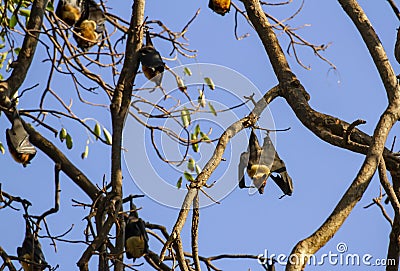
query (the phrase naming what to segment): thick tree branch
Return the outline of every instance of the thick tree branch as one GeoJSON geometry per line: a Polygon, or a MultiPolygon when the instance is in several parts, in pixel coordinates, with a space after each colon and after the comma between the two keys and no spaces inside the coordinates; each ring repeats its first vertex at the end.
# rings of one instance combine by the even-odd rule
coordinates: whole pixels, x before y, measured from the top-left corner
{"type": "MultiPolygon", "coordinates": [[[[111,179],[112,191],[116,197],[122,198],[122,173],[121,166],[122,136],[125,120],[131,103],[132,89],[133,85],[139,65],[138,52],[142,45],[145,0],[134,0],[132,8],[132,14],[129,28],[125,53],[125,59],[121,73],[115,90],[112,99],[110,106],[112,122],[112,136],[111,165],[111,179]]],[[[124,250],[123,227],[116,227],[116,242],[115,247],[117,252],[121,252],[124,250]]],[[[123,254],[119,253],[115,265],[115,271],[121,271],[124,269],[123,262],[123,254]]],[[[123,214],[119,214],[119,224],[123,225],[123,214]]],[[[115,213],[120,213],[118,208],[115,213]]]]}
{"type": "Polygon", "coordinates": [[[7,86],[5,87],[8,91],[7,96],[12,97],[20,87],[24,81],[34,56],[39,38],[40,32],[43,22],[43,18],[44,14],[47,4],[48,0],[35,0],[32,4],[31,11],[29,19],[27,26],[27,31],[19,55],[18,53],[17,63],[14,68],[10,77],[6,81],[7,86]]]}

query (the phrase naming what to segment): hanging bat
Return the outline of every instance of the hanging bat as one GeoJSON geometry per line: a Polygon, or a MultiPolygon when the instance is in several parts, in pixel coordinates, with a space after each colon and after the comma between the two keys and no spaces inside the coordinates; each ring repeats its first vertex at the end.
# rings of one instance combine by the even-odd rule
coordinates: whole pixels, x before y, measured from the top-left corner
{"type": "Polygon", "coordinates": [[[15,109],[12,119],[12,128],[6,130],[6,139],[8,148],[10,153],[16,162],[21,163],[25,167],[27,166],[36,154],[36,148],[30,143],[28,134],[23,126],[22,121],[16,110],[15,109]]]}
{"type": "Polygon", "coordinates": [[[81,13],[80,0],[59,0],[56,10],[55,14],[67,24],[70,26],[72,26],[80,19],[81,13]]]}
{"type": "Polygon", "coordinates": [[[82,5],[82,13],[80,18],[76,24],[74,30],[74,34],[73,36],[77,43],[79,48],[80,48],[84,51],[88,50],[92,47],[98,42],[105,30],[105,26],[104,24],[106,19],[104,13],[96,3],[92,0],[84,0],[84,3],[82,5]]]}
{"type": "Polygon", "coordinates": [[[142,65],[142,70],[146,78],[154,82],[157,86],[161,86],[161,83],[165,66],[165,64],[162,60],[160,53],[155,49],[151,40],[149,30],[146,33],[146,46],[143,46],[139,51],[139,59],[142,65]]]}
{"type": "Polygon", "coordinates": [[[20,259],[20,262],[22,266],[24,271],[41,271],[45,269],[48,265],[46,261],[43,253],[41,249],[41,246],[37,238],[34,237],[29,226],[28,222],[26,222],[26,231],[24,240],[22,246],[17,248],[17,254],[20,259]]]}
{"type": "Polygon", "coordinates": [[[136,258],[139,258],[143,256],[148,253],[149,248],[148,243],[149,238],[145,229],[145,224],[143,220],[139,218],[135,206],[130,213],[127,219],[125,229],[125,245],[126,255],[128,259],[133,258],[133,262],[135,262],[136,258]]]}
{"type": "Polygon", "coordinates": [[[215,12],[223,16],[230,11],[231,0],[209,0],[209,2],[208,7],[215,12]]]}
{"type": "Polygon", "coordinates": [[[268,133],[264,139],[263,146],[260,147],[257,137],[252,128],[247,151],[241,154],[239,166],[239,188],[246,188],[245,182],[244,171],[245,167],[248,175],[253,181],[254,186],[258,189],[259,193],[263,194],[266,183],[268,177],[271,177],[273,180],[285,194],[290,196],[293,191],[292,179],[288,174],[284,162],[279,157],[268,135],[268,133]],[[276,173],[279,174],[275,176],[270,173],[276,173]]]}

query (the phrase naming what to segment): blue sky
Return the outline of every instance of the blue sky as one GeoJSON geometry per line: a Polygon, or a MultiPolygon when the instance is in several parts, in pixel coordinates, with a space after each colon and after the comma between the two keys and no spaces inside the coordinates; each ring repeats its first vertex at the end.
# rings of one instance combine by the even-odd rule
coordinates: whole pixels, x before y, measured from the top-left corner
{"type": "MultiPolygon", "coordinates": [[[[224,156],[230,157],[212,177],[217,182],[232,184],[232,189],[220,200],[221,204],[202,208],[200,216],[199,249],[202,256],[232,253],[261,254],[266,249],[271,253],[288,254],[296,243],[309,235],[322,224],[355,177],[363,161],[363,156],[327,144],[303,127],[283,99],[278,98],[269,107],[276,128],[291,127],[290,131],[276,134],[276,147],[294,182],[294,195],[278,200],[281,193],[272,180],[268,180],[264,195],[249,195],[248,191],[236,189],[238,156],[248,145],[243,131],[235,138],[224,156]]],[[[290,66],[311,96],[310,105],[318,111],[336,116],[348,122],[361,118],[368,122],[359,128],[370,135],[387,104],[385,91],[367,50],[351,21],[336,1],[316,1],[308,0],[299,15],[288,23],[293,27],[310,25],[296,32],[316,44],[332,44],[322,55],[337,66],[336,72],[320,60],[308,48],[299,48],[299,54],[304,64],[309,65],[312,70],[305,70],[296,63],[294,57],[288,56],[290,66]]],[[[173,30],[179,31],[200,7],[200,14],[190,27],[186,36],[189,40],[190,48],[199,50],[195,60],[179,57],[178,61],[166,63],[171,67],[189,64],[209,63],[223,66],[242,75],[262,93],[278,84],[269,61],[256,34],[243,19],[239,19],[239,34],[249,32],[250,36],[240,41],[234,38],[234,10],[222,17],[207,9],[207,1],[161,1],[149,0],[146,4],[146,17],[162,21],[173,30]]],[[[379,194],[379,179],[375,176],[365,194],[343,226],[329,243],[317,253],[317,258],[323,254],[338,253],[337,244],[344,243],[349,247],[346,253],[371,254],[374,259],[385,258],[390,228],[377,207],[362,208],[379,194]]],[[[31,165],[25,168],[13,161],[8,153],[0,157],[2,190],[29,199],[33,204],[29,211],[38,215],[53,205],[53,162],[39,151],[31,165]]],[[[126,142],[134,141],[141,146],[141,151],[134,150],[124,166],[124,191],[125,195],[142,193],[134,182],[145,182],[155,176],[155,172],[143,172],[143,165],[150,163],[162,179],[174,184],[179,176],[173,169],[163,165],[152,153],[148,133],[128,119],[128,131],[124,135],[126,142]]],[[[84,130],[71,121],[47,118],[57,128],[66,127],[74,137],[74,147],[71,152],[55,138],[56,143],[79,168],[92,180],[101,185],[104,173],[108,181],[110,172],[110,148],[99,143],[91,144],[88,158],[82,162],[80,155],[84,148],[87,136],[84,130]]],[[[88,202],[88,198],[62,173],[61,182],[61,209],[57,215],[49,216],[47,220],[54,235],[61,234],[74,224],[74,228],[68,238],[81,239],[86,211],[72,205],[71,199],[88,202]]],[[[395,71],[400,72],[393,53],[398,21],[386,1],[360,1],[381,40],[395,71]]],[[[74,113],[83,118],[95,118],[111,131],[109,111],[101,108],[81,106],[70,81],[66,76],[57,75],[52,86],[67,102],[72,99],[74,113]]],[[[10,254],[16,254],[16,247],[22,244],[24,228],[22,213],[8,209],[0,210],[1,222],[0,245],[10,254]]],[[[45,56],[40,46],[23,88],[39,83],[39,88],[28,93],[26,98],[20,101],[21,108],[37,108],[39,96],[45,85],[50,63],[40,63],[45,56]]],[[[165,225],[170,231],[180,210],[165,205],[159,200],[146,197],[135,201],[141,208],[140,215],[144,220],[165,225]]],[[[74,270],[83,246],[59,243],[56,253],[47,240],[41,240],[47,261],[54,266],[59,263],[61,270],[74,270]]],[[[254,260],[221,260],[215,263],[217,267],[226,270],[263,270],[254,260]]],[[[245,107],[230,114],[219,114],[217,119],[208,114],[200,117],[224,127],[247,113],[245,107]]],[[[327,265],[311,266],[306,270],[382,270],[382,267],[327,265]]],[[[298,0],[288,6],[267,8],[268,12],[281,19],[293,13],[300,5],[298,0]]],[[[220,87],[213,92],[207,91],[207,97],[226,106],[236,103],[220,87]]],[[[115,6],[113,12],[129,19],[131,1],[107,4],[115,6]]],[[[203,145],[201,155],[193,154],[202,167],[212,151],[212,145],[203,145]]],[[[164,57],[172,50],[167,42],[155,39],[154,43],[164,57]]],[[[190,250],[189,220],[182,233],[184,248],[190,250]]],[[[106,96],[99,91],[98,95],[84,93],[85,98],[107,104],[106,96]]],[[[155,251],[160,251],[160,244],[152,238],[150,248],[155,251]]],[[[277,33],[285,51],[288,40],[283,34],[277,33]]],[[[46,101],[49,108],[60,108],[51,97],[46,101]]],[[[388,147],[398,131],[398,125],[390,133],[388,147]]],[[[138,75],[136,85],[140,86],[146,82],[143,75],[138,75]]],[[[268,125],[268,113],[264,113],[259,122],[268,125]]],[[[47,138],[53,140],[53,135],[46,130],[38,128],[47,138]]],[[[222,130],[215,128],[211,135],[212,139],[218,137],[222,130]]],[[[175,146],[165,143],[165,150],[173,153],[175,146]]],[[[10,127],[3,116],[0,120],[0,127],[10,127]]],[[[189,94],[196,100],[197,94],[194,88],[189,94]]],[[[165,192],[155,185],[156,194],[165,192]]],[[[0,142],[5,142],[5,133],[0,136],[0,142]]],[[[248,94],[249,89],[242,89],[243,93],[248,94]]],[[[283,270],[283,266],[277,266],[277,270],[283,270]]],[[[217,85],[225,85],[221,80],[217,85]]]]}

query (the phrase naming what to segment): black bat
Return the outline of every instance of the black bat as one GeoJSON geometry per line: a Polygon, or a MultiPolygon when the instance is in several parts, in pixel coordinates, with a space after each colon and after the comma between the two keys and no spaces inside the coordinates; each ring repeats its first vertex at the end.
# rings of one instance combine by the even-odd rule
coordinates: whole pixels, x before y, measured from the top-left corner
{"type": "Polygon", "coordinates": [[[285,163],[281,160],[272,143],[268,135],[268,133],[264,139],[263,146],[260,146],[256,135],[252,128],[247,151],[241,154],[239,166],[239,188],[246,188],[245,182],[244,171],[245,167],[249,177],[253,180],[253,184],[258,190],[261,195],[264,191],[264,190],[268,176],[272,178],[274,182],[278,185],[285,195],[291,195],[293,191],[293,186],[291,177],[288,174],[286,170],[285,163]],[[276,177],[270,173],[277,173],[276,177]]]}
{"type": "Polygon", "coordinates": [[[157,86],[161,86],[161,83],[165,66],[165,64],[162,60],[160,53],[155,49],[153,44],[151,40],[149,30],[146,33],[146,45],[142,47],[139,51],[139,59],[142,65],[142,70],[146,77],[148,79],[154,82],[157,86]]]}
{"type": "Polygon", "coordinates": [[[72,27],[80,18],[81,14],[81,5],[80,0],[59,0],[56,10],[55,14],[67,24],[72,27]]]}
{"type": "Polygon", "coordinates": [[[27,166],[36,154],[36,148],[31,144],[29,140],[29,136],[24,127],[22,121],[19,116],[17,111],[15,109],[12,119],[12,128],[6,130],[6,139],[8,148],[10,153],[16,162],[21,163],[25,167],[27,166]]]}
{"type": "Polygon", "coordinates": [[[148,253],[149,249],[148,242],[149,238],[145,229],[145,224],[143,220],[139,218],[136,210],[132,210],[127,219],[125,229],[125,245],[126,255],[128,259],[133,259],[134,263],[137,257],[138,259],[148,253]]]}
{"type": "Polygon", "coordinates": [[[17,248],[17,254],[20,259],[20,262],[22,266],[24,271],[41,271],[45,269],[48,265],[46,261],[39,242],[37,238],[34,237],[29,226],[28,222],[26,222],[26,231],[24,240],[22,246],[17,248]]]}
{"type": "Polygon", "coordinates": [[[80,48],[84,51],[88,50],[92,47],[98,42],[105,30],[105,25],[106,17],[101,9],[94,0],[84,0],[82,7],[82,13],[80,18],[76,24],[74,30],[75,32],[73,36],[77,43],[79,48],[80,48]]]}
{"type": "Polygon", "coordinates": [[[215,12],[223,16],[230,11],[231,0],[209,0],[209,2],[208,7],[215,12]]]}

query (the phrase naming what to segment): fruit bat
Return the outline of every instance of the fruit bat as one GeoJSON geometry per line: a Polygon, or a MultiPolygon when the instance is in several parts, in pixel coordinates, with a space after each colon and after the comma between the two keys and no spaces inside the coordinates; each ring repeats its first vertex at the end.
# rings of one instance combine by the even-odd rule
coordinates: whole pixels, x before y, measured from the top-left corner
{"type": "Polygon", "coordinates": [[[10,153],[16,162],[21,163],[25,167],[27,166],[36,154],[36,148],[30,143],[28,134],[23,126],[22,121],[16,110],[15,109],[12,119],[12,128],[6,130],[6,139],[8,148],[10,153]]]}
{"type": "Polygon", "coordinates": [[[157,86],[161,86],[161,83],[163,75],[165,64],[162,60],[160,53],[155,49],[151,40],[149,30],[146,33],[146,45],[142,47],[139,51],[139,59],[142,65],[142,70],[146,77],[148,79],[154,82],[157,86]]]}
{"type": "Polygon", "coordinates": [[[133,258],[133,262],[138,258],[143,256],[148,253],[149,248],[148,243],[149,238],[145,229],[145,224],[143,220],[139,218],[135,207],[131,212],[126,220],[125,233],[125,245],[126,255],[128,259],[133,258]]]}
{"type": "Polygon", "coordinates": [[[87,51],[96,44],[105,30],[104,24],[106,19],[103,12],[94,0],[84,0],[82,7],[82,13],[80,18],[76,24],[74,30],[74,37],[78,45],[83,51],[87,51]]]}
{"type": "Polygon", "coordinates": [[[25,260],[30,262],[20,261],[24,271],[41,271],[45,269],[48,265],[45,259],[42,251],[41,246],[37,238],[34,237],[29,226],[28,222],[26,222],[26,229],[25,238],[23,242],[22,247],[17,247],[17,254],[20,259],[25,260]]]}
{"type": "Polygon", "coordinates": [[[252,128],[247,151],[241,154],[239,166],[239,188],[246,188],[245,182],[244,171],[245,167],[249,177],[253,180],[253,183],[258,190],[260,194],[263,194],[266,183],[268,177],[271,177],[283,192],[286,195],[291,195],[293,191],[292,179],[288,174],[286,170],[285,163],[279,157],[268,135],[268,133],[264,139],[263,146],[260,147],[257,137],[252,128]],[[276,177],[270,173],[277,173],[276,177]]]}
{"type": "Polygon", "coordinates": [[[80,0],[59,0],[56,10],[56,15],[61,19],[67,24],[70,26],[72,26],[80,19],[81,13],[80,0]]]}
{"type": "Polygon", "coordinates": [[[223,16],[228,12],[230,11],[230,7],[231,1],[229,0],[209,0],[209,2],[208,7],[215,12],[223,16]]]}

